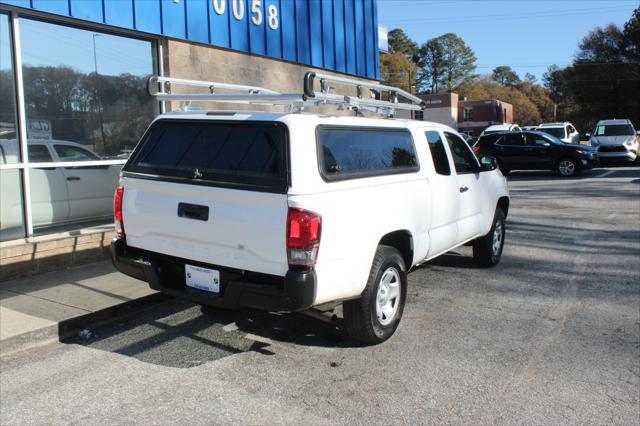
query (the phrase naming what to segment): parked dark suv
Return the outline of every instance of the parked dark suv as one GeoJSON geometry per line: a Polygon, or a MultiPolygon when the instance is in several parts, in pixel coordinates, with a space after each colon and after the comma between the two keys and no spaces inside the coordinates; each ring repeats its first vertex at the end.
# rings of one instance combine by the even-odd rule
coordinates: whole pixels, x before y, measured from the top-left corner
{"type": "Polygon", "coordinates": [[[499,167],[505,176],[510,170],[555,170],[562,176],[571,176],[583,170],[598,166],[598,158],[597,151],[589,146],[567,144],[548,134],[536,131],[526,131],[522,132],[502,132],[481,136],[474,146],[474,152],[479,155],[489,155],[497,158],[499,167]]]}

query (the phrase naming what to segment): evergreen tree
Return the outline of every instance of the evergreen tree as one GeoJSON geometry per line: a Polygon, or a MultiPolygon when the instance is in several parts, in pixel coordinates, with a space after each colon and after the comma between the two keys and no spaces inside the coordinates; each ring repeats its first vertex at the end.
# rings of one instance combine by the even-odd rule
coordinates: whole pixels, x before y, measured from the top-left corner
{"type": "Polygon", "coordinates": [[[498,66],[493,70],[492,74],[492,78],[496,81],[502,85],[507,86],[514,86],[520,83],[520,79],[516,72],[509,66],[498,66]]]}

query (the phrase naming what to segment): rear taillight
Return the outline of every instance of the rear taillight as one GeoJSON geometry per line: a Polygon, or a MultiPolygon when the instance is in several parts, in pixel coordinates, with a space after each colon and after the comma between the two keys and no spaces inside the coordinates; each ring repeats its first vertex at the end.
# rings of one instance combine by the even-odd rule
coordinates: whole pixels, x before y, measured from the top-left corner
{"type": "Polygon", "coordinates": [[[320,242],[322,221],[320,215],[316,213],[301,209],[293,208],[289,208],[287,222],[287,253],[289,266],[313,267],[316,263],[320,242]]]}
{"type": "Polygon", "coordinates": [[[120,186],[116,188],[114,196],[114,219],[116,231],[117,234],[123,236],[125,235],[123,220],[122,203],[123,205],[124,187],[120,186]]]}
{"type": "Polygon", "coordinates": [[[479,148],[478,146],[474,146],[473,148],[473,152],[476,154],[480,153],[479,152],[479,148]]]}

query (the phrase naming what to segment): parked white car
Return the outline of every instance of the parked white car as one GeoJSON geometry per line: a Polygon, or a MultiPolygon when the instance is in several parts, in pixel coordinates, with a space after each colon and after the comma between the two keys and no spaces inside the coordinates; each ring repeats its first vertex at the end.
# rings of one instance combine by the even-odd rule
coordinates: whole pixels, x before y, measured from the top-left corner
{"type": "Polygon", "coordinates": [[[575,128],[570,122],[556,122],[554,123],[543,123],[535,129],[538,131],[541,131],[551,135],[559,139],[565,143],[570,144],[580,144],[580,137],[579,133],[575,128]]]}
{"type": "MultiPolygon", "coordinates": [[[[111,244],[112,261],[121,272],[148,282],[156,290],[205,305],[224,308],[252,308],[276,311],[300,311],[315,307],[326,310],[342,302],[346,332],[352,339],[372,345],[389,338],[398,327],[407,295],[407,273],[412,268],[465,243],[473,244],[473,257],[479,266],[494,266],[502,255],[509,202],[507,184],[492,157],[478,159],[456,130],[440,124],[418,121],[313,114],[243,111],[167,113],[156,118],[126,163],[114,200],[117,237],[111,244]]],[[[239,95],[241,102],[252,96],[265,101],[306,102],[313,96],[313,77],[305,79],[305,97],[278,93],[239,95]]],[[[323,99],[345,106],[378,104],[385,108],[396,105],[363,97],[346,98],[324,92],[323,99]]],[[[182,92],[173,98],[187,99],[182,92]]]]}
{"type": "Polygon", "coordinates": [[[520,132],[523,130],[516,124],[501,124],[497,125],[492,125],[486,128],[480,135],[481,136],[494,133],[506,131],[520,132]]]}
{"type": "MultiPolygon", "coordinates": [[[[121,165],[102,166],[66,167],[47,167],[30,169],[30,179],[32,218],[35,229],[71,222],[90,221],[109,218],[112,212],[113,192],[118,182],[121,165]]],[[[21,179],[17,170],[2,170],[0,201],[0,240],[6,240],[23,237],[22,216],[22,199],[20,195],[21,179]]],[[[29,159],[31,163],[42,163],[70,161],[92,161],[101,159],[98,155],[78,143],[59,140],[28,140],[29,159]]],[[[19,148],[15,139],[0,140],[0,164],[13,164],[19,162],[19,148]]]]}
{"type": "Polygon", "coordinates": [[[638,139],[638,135],[631,121],[627,119],[612,119],[608,120],[601,120],[597,124],[593,134],[588,134],[591,145],[598,148],[598,155],[603,160],[619,160],[631,162],[636,160],[640,151],[640,142],[638,139]]]}

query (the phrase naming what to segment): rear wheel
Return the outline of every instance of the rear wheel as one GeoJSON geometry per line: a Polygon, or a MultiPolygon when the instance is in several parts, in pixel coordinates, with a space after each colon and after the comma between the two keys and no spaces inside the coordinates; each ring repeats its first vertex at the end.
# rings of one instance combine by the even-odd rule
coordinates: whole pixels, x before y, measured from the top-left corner
{"type": "Polygon", "coordinates": [[[473,243],[473,258],[476,265],[483,267],[491,267],[496,265],[500,260],[503,249],[506,230],[504,213],[501,208],[497,208],[494,217],[493,225],[488,233],[484,236],[476,239],[473,243]]]}
{"type": "Polygon", "coordinates": [[[346,333],[350,339],[366,344],[375,344],[383,342],[393,335],[399,324],[403,311],[406,295],[406,267],[400,252],[395,248],[381,245],[377,248],[367,284],[360,298],[343,302],[344,325],[346,333]]]}
{"type": "Polygon", "coordinates": [[[557,166],[557,170],[560,175],[564,177],[568,177],[573,176],[578,173],[579,169],[578,164],[574,159],[570,158],[564,158],[559,161],[557,166]]]}

